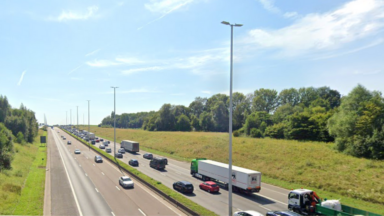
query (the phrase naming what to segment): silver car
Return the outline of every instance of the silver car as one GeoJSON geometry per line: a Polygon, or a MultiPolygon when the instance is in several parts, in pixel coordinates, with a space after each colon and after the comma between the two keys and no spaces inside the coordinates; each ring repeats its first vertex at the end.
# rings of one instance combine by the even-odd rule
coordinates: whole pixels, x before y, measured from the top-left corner
{"type": "Polygon", "coordinates": [[[104,145],[100,145],[99,148],[101,149],[105,149],[105,146],[104,145]]]}
{"type": "Polygon", "coordinates": [[[128,187],[134,188],[134,184],[132,180],[132,179],[127,176],[123,176],[119,178],[119,184],[124,188],[130,188],[128,187]]]}
{"type": "Polygon", "coordinates": [[[77,149],[73,152],[76,154],[81,154],[80,150],[78,149],[77,149]]]}

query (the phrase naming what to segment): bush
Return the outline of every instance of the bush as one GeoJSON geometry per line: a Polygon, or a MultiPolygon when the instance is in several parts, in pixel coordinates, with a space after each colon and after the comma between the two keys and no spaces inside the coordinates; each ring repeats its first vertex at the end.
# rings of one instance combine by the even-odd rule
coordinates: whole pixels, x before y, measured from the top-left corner
{"type": "Polygon", "coordinates": [[[265,133],[264,135],[268,137],[279,139],[283,139],[284,137],[284,130],[286,127],[287,126],[283,123],[279,123],[274,125],[273,125],[266,128],[265,133]]]}
{"type": "Polygon", "coordinates": [[[25,142],[24,136],[22,132],[18,132],[16,140],[17,143],[24,144],[25,142]]]}
{"type": "Polygon", "coordinates": [[[254,138],[262,138],[263,136],[262,132],[258,129],[256,128],[252,128],[250,131],[250,136],[254,138]]]}
{"type": "Polygon", "coordinates": [[[234,138],[235,137],[239,137],[240,134],[238,130],[235,130],[233,133],[234,138]]]}

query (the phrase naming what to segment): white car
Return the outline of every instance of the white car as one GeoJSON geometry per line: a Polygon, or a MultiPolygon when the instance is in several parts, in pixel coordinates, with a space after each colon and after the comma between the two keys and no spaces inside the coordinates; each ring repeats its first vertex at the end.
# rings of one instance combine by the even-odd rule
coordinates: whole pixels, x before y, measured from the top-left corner
{"type": "Polygon", "coordinates": [[[264,215],[256,211],[252,210],[247,210],[245,211],[238,211],[233,214],[233,216],[262,216],[264,215]]]}
{"type": "Polygon", "coordinates": [[[73,152],[76,154],[81,154],[80,150],[78,149],[77,149],[73,152]]]}
{"type": "Polygon", "coordinates": [[[133,183],[132,179],[127,176],[123,176],[119,178],[119,183],[122,187],[126,188],[130,187],[132,188],[134,187],[134,183],[133,183]]]}

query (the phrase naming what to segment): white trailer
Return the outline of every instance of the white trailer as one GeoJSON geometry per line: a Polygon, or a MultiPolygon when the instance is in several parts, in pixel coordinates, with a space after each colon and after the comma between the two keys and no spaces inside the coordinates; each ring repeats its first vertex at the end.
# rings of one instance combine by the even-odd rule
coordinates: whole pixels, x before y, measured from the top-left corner
{"type": "Polygon", "coordinates": [[[123,148],[127,151],[132,152],[139,152],[139,143],[135,141],[125,140],[124,139],[121,143],[121,148],[123,148]]]}
{"type": "MultiPolygon", "coordinates": [[[[261,188],[261,173],[257,171],[252,170],[235,166],[232,166],[232,185],[233,190],[249,194],[255,192],[259,192],[261,188]]],[[[209,160],[204,160],[197,159],[197,172],[192,173],[192,175],[205,181],[212,180],[223,182],[227,187],[229,182],[228,178],[229,172],[229,165],[220,162],[209,160]]]]}
{"type": "Polygon", "coordinates": [[[93,133],[89,133],[88,132],[87,137],[91,140],[95,139],[95,134],[93,133]]]}

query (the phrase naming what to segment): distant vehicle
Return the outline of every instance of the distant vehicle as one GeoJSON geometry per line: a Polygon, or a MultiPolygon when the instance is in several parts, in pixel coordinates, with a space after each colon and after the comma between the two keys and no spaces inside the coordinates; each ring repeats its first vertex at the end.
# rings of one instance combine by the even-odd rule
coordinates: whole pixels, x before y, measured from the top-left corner
{"type": "Polygon", "coordinates": [[[173,189],[176,190],[177,190],[183,193],[193,193],[193,191],[194,187],[193,187],[192,183],[191,183],[187,181],[178,181],[174,183],[173,184],[173,189]]]}
{"type": "MultiPolygon", "coordinates": [[[[205,158],[192,159],[190,171],[191,175],[204,181],[210,180],[214,180],[222,182],[228,187],[228,164],[226,164],[210,160],[206,160],[205,158]]],[[[247,194],[251,194],[254,192],[259,192],[261,188],[261,174],[260,172],[235,166],[232,166],[232,186],[234,192],[239,192],[247,194]]]]}
{"type": "Polygon", "coordinates": [[[94,133],[88,133],[87,137],[91,140],[95,139],[95,137],[94,133]]]}
{"type": "Polygon", "coordinates": [[[266,213],[266,216],[300,216],[300,214],[290,211],[284,210],[286,211],[271,211],[266,213]]]}
{"type": "Polygon", "coordinates": [[[134,159],[130,159],[132,160],[129,160],[128,164],[129,162],[129,165],[134,166],[139,166],[139,164],[138,160],[134,159]]]}
{"type": "Polygon", "coordinates": [[[130,178],[127,176],[123,176],[119,178],[119,183],[123,188],[127,188],[129,187],[134,188],[134,183],[131,178],[130,178]]]}
{"type": "Polygon", "coordinates": [[[101,138],[100,141],[104,141],[105,140],[101,138]]]}
{"type": "Polygon", "coordinates": [[[143,156],[143,158],[150,159],[154,158],[153,157],[153,154],[149,153],[145,153],[143,156]]]}
{"type": "Polygon", "coordinates": [[[63,140],[66,140],[66,137],[63,137],[63,140]]]}
{"type": "Polygon", "coordinates": [[[164,160],[166,165],[168,165],[168,161],[167,158],[163,157],[158,157],[164,160]]]}
{"type": "Polygon", "coordinates": [[[96,142],[99,143],[101,141],[98,139],[96,139],[96,142]]]}
{"type": "Polygon", "coordinates": [[[67,144],[70,145],[71,143],[71,141],[67,141],[67,144]]]}
{"type": "Polygon", "coordinates": [[[118,158],[123,158],[123,155],[119,152],[115,154],[115,157],[118,158]]]}
{"type": "Polygon", "coordinates": [[[104,146],[108,146],[110,144],[106,141],[104,141],[103,144],[104,146]]]}
{"type": "Polygon", "coordinates": [[[238,211],[233,214],[233,216],[262,216],[264,215],[256,211],[251,210],[247,210],[245,211],[238,211]]]}
{"type": "Polygon", "coordinates": [[[219,192],[220,187],[214,182],[210,181],[206,181],[206,182],[201,183],[199,186],[200,189],[205,190],[210,193],[215,192],[219,192]]]}
{"type": "Polygon", "coordinates": [[[92,139],[91,144],[95,145],[97,143],[93,140],[92,139]]]}
{"type": "Polygon", "coordinates": [[[99,137],[95,137],[95,139],[99,139],[99,137]]]}
{"type": "Polygon", "coordinates": [[[101,156],[97,155],[97,157],[96,155],[94,159],[96,163],[101,162],[103,162],[103,160],[101,156]]]}
{"type": "Polygon", "coordinates": [[[73,152],[76,154],[80,154],[81,153],[79,149],[77,149],[73,152]]]}
{"type": "Polygon", "coordinates": [[[121,148],[124,148],[126,151],[135,153],[138,152],[139,152],[139,143],[135,141],[125,140],[124,139],[121,143],[121,148]]]}
{"type": "Polygon", "coordinates": [[[110,144],[110,141],[108,141],[108,144],[110,144]]]}
{"type": "Polygon", "coordinates": [[[58,132],[59,134],[59,131],[58,132]]]}
{"type": "Polygon", "coordinates": [[[62,138],[65,136],[61,135],[61,139],[62,138]]]}
{"type": "Polygon", "coordinates": [[[99,148],[101,149],[105,149],[105,146],[104,145],[100,145],[99,148]]]}
{"type": "Polygon", "coordinates": [[[155,158],[151,159],[150,163],[150,167],[160,170],[164,170],[166,165],[166,160],[165,162],[164,158],[154,157],[155,158]]]}
{"type": "Polygon", "coordinates": [[[89,138],[84,137],[83,139],[88,142],[89,140],[89,138]]]}
{"type": "Polygon", "coordinates": [[[108,153],[111,153],[111,151],[112,153],[111,148],[106,148],[106,150],[104,150],[108,153]]]}
{"type": "Polygon", "coordinates": [[[119,154],[120,153],[125,154],[125,149],[123,148],[119,148],[121,149],[118,149],[119,154]]]}

